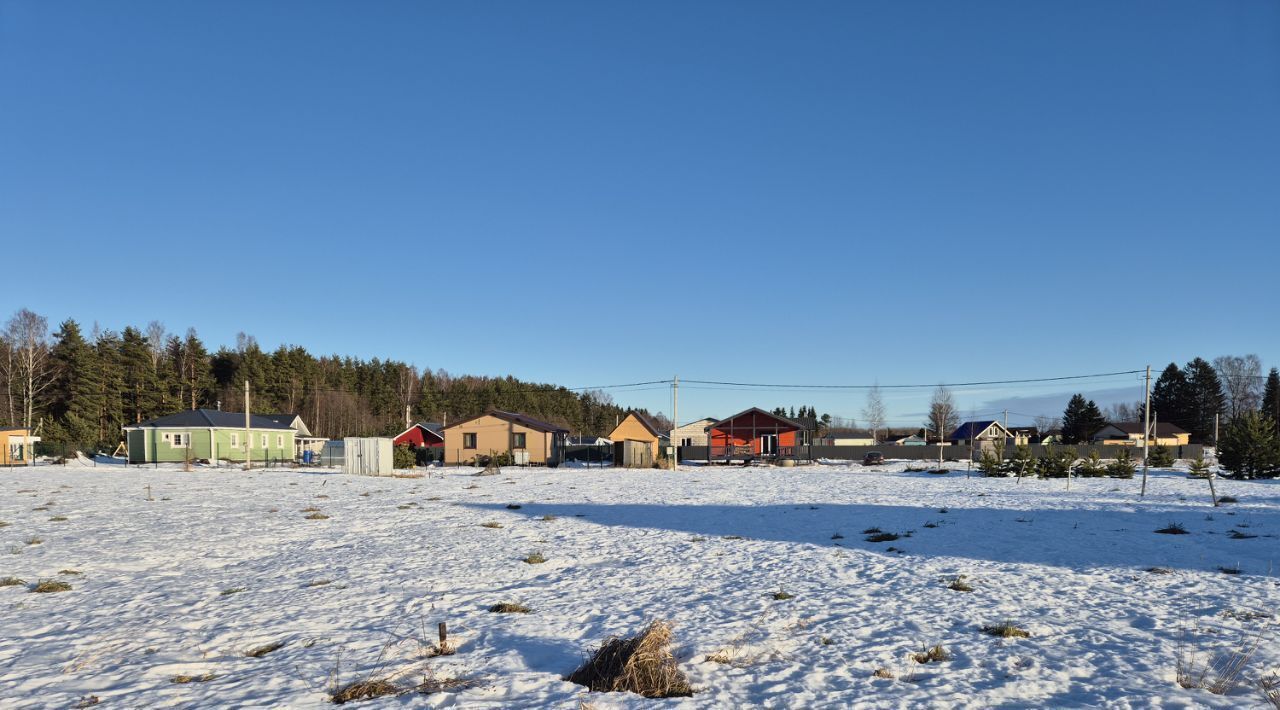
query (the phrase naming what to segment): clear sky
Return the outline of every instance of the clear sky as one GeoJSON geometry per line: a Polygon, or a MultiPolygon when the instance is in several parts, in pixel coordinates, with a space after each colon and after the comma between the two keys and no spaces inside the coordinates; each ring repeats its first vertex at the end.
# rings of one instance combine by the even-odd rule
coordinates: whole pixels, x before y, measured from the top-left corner
{"type": "MultiPolygon", "coordinates": [[[[574,386],[669,378],[790,383],[933,383],[1110,372],[1228,353],[1258,352],[1269,367],[1280,360],[1276,286],[1280,231],[1280,3],[1259,1],[1047,2],[96,2],[0,0],[0,316],[24,306],[50,316],[117,328],[158,319],[177,332],[193,325],[214,346],[251,332],[267,348],[294,342],[315,352],[396,358],[457,373],[501,374],[574,386]]],[[[857,415],[861,393],[749,392],[682,389],[681,420],[745,407],[808,403],[836,414],[857,415]]],[[[1131,377],[1103,382],[956,392],[966,413],[1010,406],[1060,412],[1071,389],[1118,390],[1113,399],[1137,400],[1142,385],[1131,377]]],[[[615,394],[619,402],[670,412],[666,389],[615,394]]],[[[916,422],[923,395],[894,396],[893,417],[916,422]]]]}

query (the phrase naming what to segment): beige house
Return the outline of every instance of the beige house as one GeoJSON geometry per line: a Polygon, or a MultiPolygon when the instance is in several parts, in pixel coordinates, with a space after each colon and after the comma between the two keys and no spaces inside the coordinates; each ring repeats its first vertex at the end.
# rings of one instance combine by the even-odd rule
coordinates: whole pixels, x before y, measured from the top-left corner
{"type": "Polygon", "coordinates": [[[675,446],[708,446],[707,428],[719,420],[712,418],[702,418],[671,430],[670,435],[671,444],[675,446]]]}
{"type": "Polygon", "coordinates": [[[447,465],[476,464],[499,454],[509,454],[514,464],[558,465],[563,459],[567,429],[521,414],[496,410],[490,410],[483,414],[451,424],[443,428],[444,440],[444,460],[447,465]]]}
{"type": "Polygon", "coordinates": [[[650,451],[650,461],[656,461],[659,454],[659,439],[663,436],[645,416],[631,410],[607,437],[614,443],[626,441],[640,442],[646,444],[650,451]]]}
{"type": "Polygon", "coordinates": [[[847,434],[845,435],[837,435],[831,437],[831,445],[836,446],[875,446],[877,443],[874,437],[869,434],[847,434]]]}
{"type": "Polygon", "coordinates": [[[40,437],[31,436],[30,432],[26,429],[15,429],[3,428],[0,432],[0,466],[25,465],[31,465],[34,460],[34,444],[40,441],[40,437]]]}
{"type": "MultiPolygon", "coordinates": [[[[1106,445],[1119,445],[1142,446],[1144,437],[1144,424],[1136,423],[1113,423],[1107,425],[1093,434],[1091,438],[1091,443],[1106,445]]],[[[1153,425],[1154,432],[1151,441],[1151,446],[1180,446],[1189,444],[1190,433],[1173,424],[1161,422],[1153,425]]]]}

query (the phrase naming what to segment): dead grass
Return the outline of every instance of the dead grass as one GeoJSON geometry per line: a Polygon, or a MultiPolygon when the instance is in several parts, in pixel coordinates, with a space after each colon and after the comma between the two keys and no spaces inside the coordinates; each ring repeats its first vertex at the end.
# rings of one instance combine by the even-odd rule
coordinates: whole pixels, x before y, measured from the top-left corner
{"type": "Polygon", "coordinates": [[[38,545],[43,543],[42,539],[36,536],[33,536],[28,538],[25,542],[26,545],[31,546],[38,545]]]}
{"type": "Polygon", "coordinates": [[[541,564],[546,562],[546,558],[539,552],[535,552],[522,559],[522,561],[528,564],[541,564]]]}
{"type": "Polygon", "coordinates": [[[965,575],[958,575],[951,580],[947,587],[953,591],[968,592],[974,591],[973,587],[964,581],[965,579],[965,575]]]}
{"type": "Polygon", "coordinates": [[[424,474],[420,473],[394,473],[389,477],[400,479],[419,479],[424,477],[424,474]]]}
{"type": "Polygon", "coordinates": [[[513,510],[517,510],[522,508],[521,504],[511,504],[505,505],[506,509],[513,510]]]}
{"type": "Polygon", "coordinates": [[[247,588],[243,587],[235,587],[224,589],[219,592],[220,596],[228,596],[240,593],[247,591],[247,588]]]}
{"type": "Polygon", "coordinates": [[[690,697],[693,691],[671,652],[671,628],[665,621],[654,621],[639,634],[630,638],[610,637],[583,664],[565,679],[597,692],[630,692],[649,698],[690,697]]]}
{"type": "Polygon", "coordinates": [[[893,533],[882,532],[869,535],[864,539],[868,542],[877,543],[895,541],[899,539],[900,535],[893,533]]]}
{"type": "Polygon", "coordinates": [[[896,677],[893,672],[887,668],[882,667],[875,670],[873,674],[873,677],[881,679],[892,680],[896,677]]]}
{"type": "Polygon", "coordinates": [[[780,601],[789,600],[794,598],[794,595],[789,593],[785,591],[780,590],[770,594],[770,598],[780,601]]]}
{"type": "Polygon", "coordinates": [[[495,521],[488,521],[479,525],[482,527],[492,529],[499,529],[504,528],[502,524],[495,521]]]}
{"type": "Polygon", "coordinates": [[[1218,504],[1234,503],[1238,503],[1238,498],[1229,495],[1225,495],[1218,498],[1218,504]]]}
{"type": "Polygon", "coordinates": [[[72,587],[70,584],[59,580],[40,580],[30,591],[34,593],[53,593],[71,591],[72,587]]]}
{"type": "Polygon", "coordinates": [[[69,520],[69,518],[62,516],[53,516],[49,518],[49,522],[64,522],[69,520]]]}
{"type": "Polygon", "coordinates": [[[1006,621],[995,624],[985,625],[981,628],[982,633],[1001,638],[1030,638],[1030,633],[1009,621],[1006,621]]]}
{"type": "Polygon", "coordinates": [[[320,579],[318,580],[313,580],[308,582],[303,586],[310,588],[325,586],[331,584],[333,580],[327,579],[320,579]]]}
{"type": "Polygon", "coordinates": [[[218,676],[213,673],[205,673],[197,675],[189,675],[183,674],[175,675],[170,678],[170,682],[174,684],[205,683],[216,679],[218,676]]]}
{"type": "Polygon", "coordinates": [[[1152,574],[1164,575],[1168,575],[1173,574],[1173,570],[1169,568],[1165,567],[1149,567],[1145,571],[1152,574]]]}
{"type": "Polygon", "coordinates": [[[1206,654],[1202,661],[1200,655],[1190,650],[1186,641],[1186,632],[1184,627],[1176,651],[1176,681],[1182,687],[1188,689],[1203,689],[1218,695],[1227,695],[1243,680],[1245,672],[1262,641],[1262,630],[1252,637],[1244,637],[1237,647],[1224,654],[1206,654]]]}
{"type": "Polygon", "coordinates": [[[1257,688],[1262,699],[1276,710],[1280,710],[1280,674],[1273,672],[1268,676],[1257,679],[1257,688]]]}
{"type": "Polygon", "coordinates": [[[320,512],[321,508],[313,506],[308,506],[308,507],[301,509],[300,512],[308,513],[313,512],[320,512]]]}
{"type": "Polygon", "coordinates": [[[1155,531],[1155,532],[1160,534],[1179,535],[1190,534],[1181,523],[1173,522],[1166,527],[1155,531]]]}
{"type": "Polygon", "coordinates": [[[17,586],[26,585],[25,581],[19,578],[8,576],[6,577],[0,578],[0,587],[17,586]]]}
{"type": "Polygon", "coordinates": [[[256,658],[260,658],[280,649],[287,644],[283,641],[276,641],[249,649],[245,654],[247,657],[256,658]]]}
{"type": "Polygon", "coordinates": [[[510,613],[527,614],[533,610],[529,607],[520,603],[500,603],[489,606],[488,611],[492,613],[510,613]]]}
{"type": "Polygon", "coordinates": [[[943,662],[951,660],[952,656],[942,645],[938,644],[931,647],[925,647],[919,652],[912,654],[912,659],[918,663],[923,664],[934,662],[943,662]]]}
{"type": "Polygon", "coordinates": [[[78,576],[83,575],[80,571],[72,569],[63,569],[59,571],[59,575],[78,576]]]}
{"type": "Polygon", "coordinates": [[[308,520],[326,520],[331,517],[319,512],[313,512],[303,517],[308,520]]]}
{"type": "Polygon", "coordinates": [[[541,516],[540,520],[546,522],[557,520],[557,516],[552,514],[547,514],[542,516],[541,516]]]}

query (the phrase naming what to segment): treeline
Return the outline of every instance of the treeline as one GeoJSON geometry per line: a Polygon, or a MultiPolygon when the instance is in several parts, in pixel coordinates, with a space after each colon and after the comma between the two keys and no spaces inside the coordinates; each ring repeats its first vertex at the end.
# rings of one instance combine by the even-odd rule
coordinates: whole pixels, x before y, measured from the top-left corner
{"type": "Polygon", "coordinates": [[[219,407],[228,411],[244,411],[244,382],[249,381],[251,412],[300,414],[316,436],[392,435],[403,429],[407,410],[412,421],[456,421],[493,407],[525,413],[582,433],[607,434],[626,411],[602,391],[572,391],[560,386],[524,382],[511,377],[456,376],[442,370],[421,369],[401,361],[313,355],[301,346],[283,346],[265,353],[252,336],[240,334],[233,348],[222,346],[211,352],[193,328],[181,335],[170,333],[157,321],[143,328],[129,326],[118,332],[93,328],[87,335],[75,320],[65,320],[51,336],[46,318],[24,309],[11,317],[0,337],[0,390],[6,398],[0,416],[5,425],[32,428],[47,443],[86,450],[113,448],[120,441],[122,426],[187,409],[219,407]]]}

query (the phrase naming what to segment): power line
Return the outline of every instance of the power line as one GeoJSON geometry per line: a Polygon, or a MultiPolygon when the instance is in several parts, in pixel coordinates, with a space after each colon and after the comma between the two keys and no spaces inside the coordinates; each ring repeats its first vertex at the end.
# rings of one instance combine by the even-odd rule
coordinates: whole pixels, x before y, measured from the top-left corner
{"type": "Polygon", "coordinates": [[[908,389],[945,387],[952,388],[994,385],[1044,383],[1139,374],[1145,370],[1131,370],[1115,372],[1055,377],[951,383],[907,384],[891,385],[801,384],[749,383],[687,379],[686,383],[744,388],[775,389],[809,389],[813,390],[834,389],[848,389],[867,390],[875,388],[886,389],[908,389]]]}

